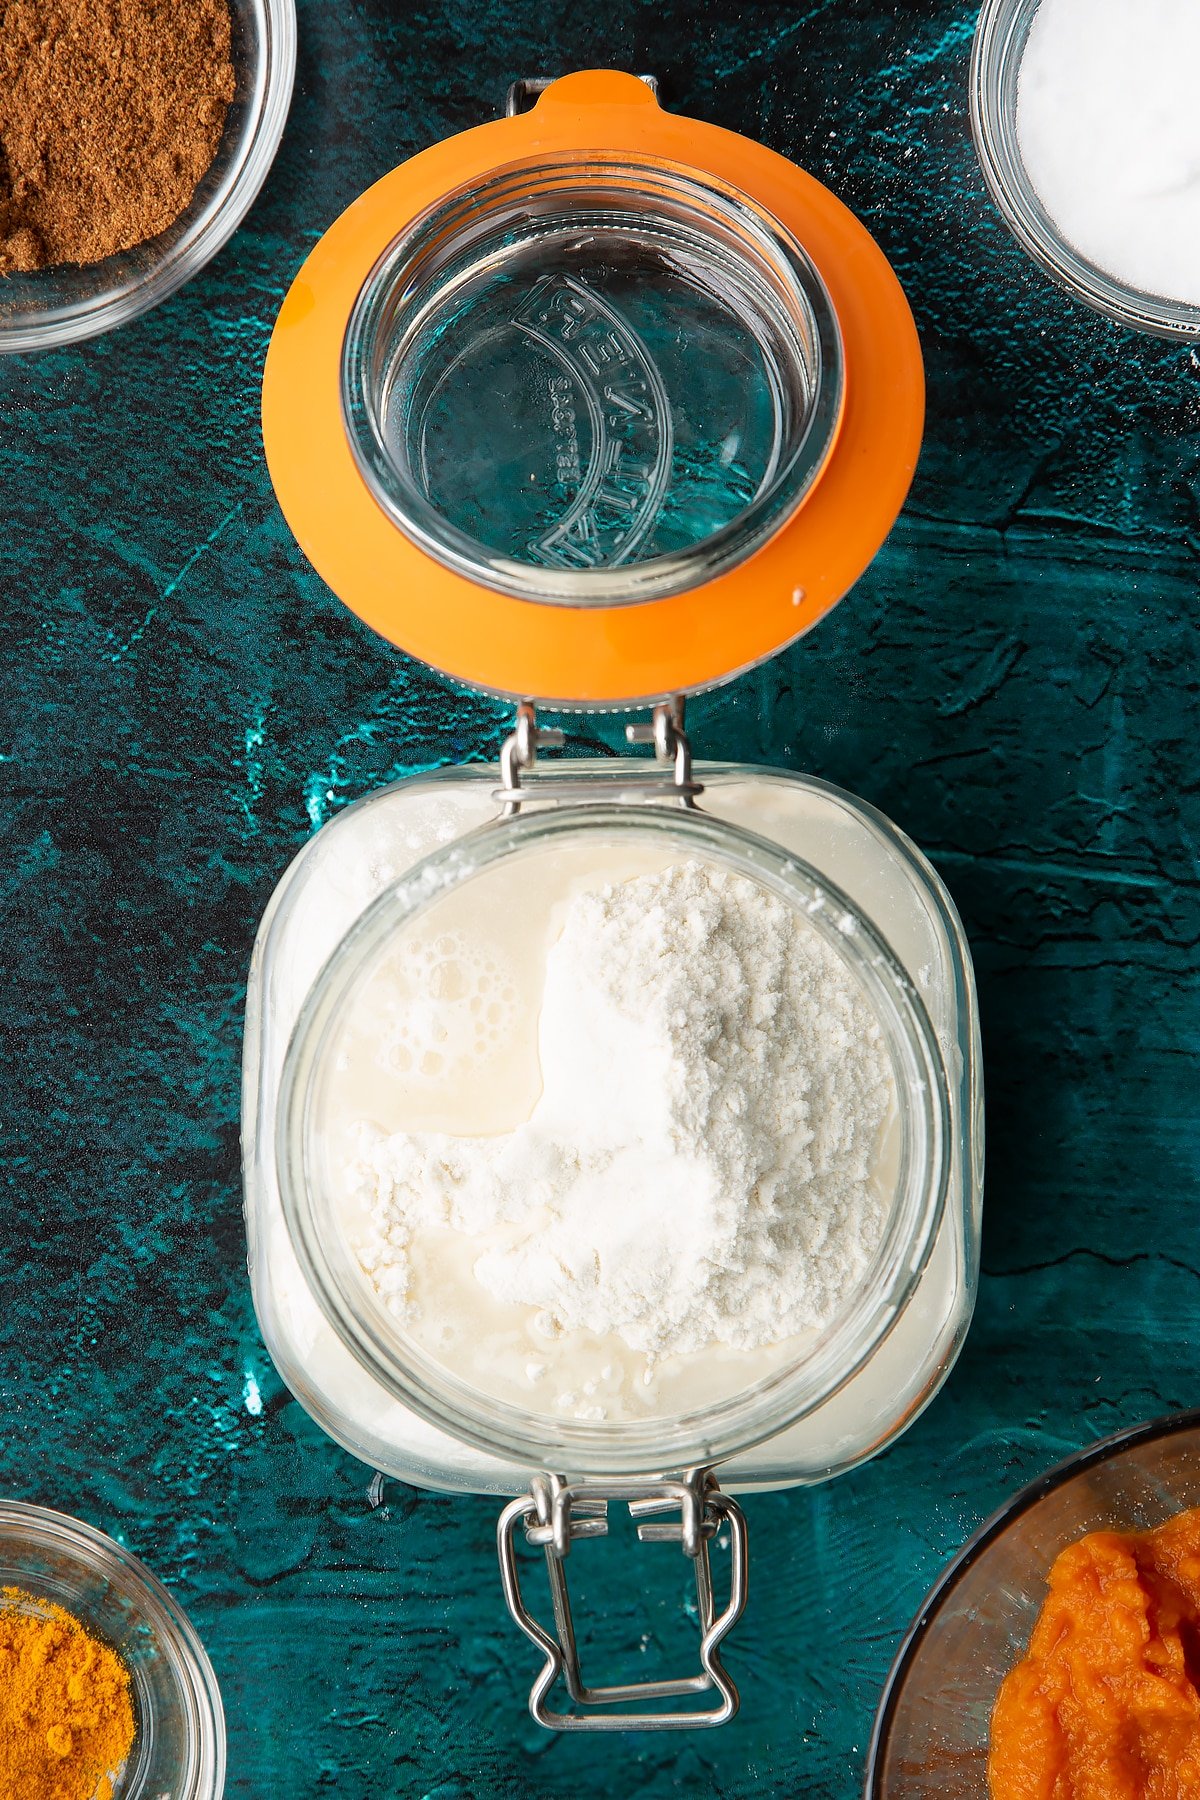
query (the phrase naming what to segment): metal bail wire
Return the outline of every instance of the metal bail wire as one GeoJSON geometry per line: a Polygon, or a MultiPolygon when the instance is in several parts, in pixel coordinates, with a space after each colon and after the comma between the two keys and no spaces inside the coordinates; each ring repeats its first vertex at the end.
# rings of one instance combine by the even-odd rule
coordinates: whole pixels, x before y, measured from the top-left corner
{"type": "MultiPolygon", "coordinates": [[[[521,77],[511,83],[506,94],[505,112],[507,117],[512,117],[525,113],[532,107],[543,92],[552,85],[557,78],[548,76],[521,77]]],[[[659,82],[653,74],[642,74],[638,77],[657,98],[659,94],[659,82]]]]}
{"type": "MultiPolygon", "coordinates": [[[[565,802],[597,799],[598,785],[594,778],[574,781],[559,776],[543,796],[524,788],[523,779],[535,771],[540,750],[563,747],[566,735],[559,729],[539,727],[533,702],[523,700],[518,707],[514,729],[504,741],[500,757],[502,785],[495,797],[500,801],[503,817],[517,814],[526,798],[546,798],[565,802]]],[[[632,723],[626,726],[626,741],[632,745],[653,744],[657,764],[670,767],[670,777],[647,783],[640,778],[634,798],[665,799],[691,809],[704,786],[693,778],[690,744],[684,729],[684,699],[678,697],[656,706],[650,723],[632,723]]],[[[604,798],[613,797],[606,786],[604,798]]]]}
{"type": "Polygon", "coordinates": [[[536,1477],[528,1494],[510,1502],[499,1519],[496,1535],[506,1603],[517,1626],[542,1652],[546,1661],[530,1690],[529,1711],[538,1724],[553,1730],[655,1730],[715,1727],[732,1720],[739,1707],[739,1693],[719,1658],[720,1644],[745,1609],[748,1587],[747,1531],[744,1516],[736,1501],[720,1490],[710,1470],[693,1470],[679,1480],[618,1479],[567,1484],[556,1476],[536,1477]],[[608,1502],[627,1503],[641,1542],[677,1542],[693,1563],[700,1633],[700,1672],[683,1678],[591,1687],[583,1681],[565,1562],[575,1540],[608,1535],[608,1502]],[[530,1613],[522,1594],[515,1539],[521,1526],[529,1543],[544,1549],[554,1623],[553,1635],[530,1613]],[[730,1549],[729,1599],[719,1614],[715,1606],[709,1544],[721,1528],[728,1528],[730,1549]],[[715,1692],[717,1703],[705,1708],[661,1712],[593,1710],[715,1692]],[[576,1711],[559,1711],[548,1704],[550,1693],[561,1677],[576,1711]]]}

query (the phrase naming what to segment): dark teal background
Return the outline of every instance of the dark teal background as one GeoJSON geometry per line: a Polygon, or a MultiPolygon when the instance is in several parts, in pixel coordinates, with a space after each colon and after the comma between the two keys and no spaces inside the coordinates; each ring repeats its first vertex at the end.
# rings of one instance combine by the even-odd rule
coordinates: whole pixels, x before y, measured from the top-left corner
{"type": "MultiPolygon", "coordinates": [[[[1068,302],[1026,264],[986,202],[969,142],[964,92],[972,15],[963,4],[836,0],[789,6],[731,0],[415,6],[302,0],[298,94],[279,161],[245,228],[189,289],[138,324],[79,349],[0,363],[3,883],[6,1181],[0,1345],[0,1488],[83,1515],[144,1555],[186,1604],[213,1654],[228,1711],[231,1795],[355,1800],[702,1795],[848,1800],[857,1790],[874,1703],[899,1634],[946,1556],[1017,1485],[1076,1446],[1140,1419],[1196,1402],[1198,1132],[1200,364],[1187,351],[1121,333],[1068,302]],[[506,1623],[493,1561],[493,1505],[387,1487],[372,1506],[369,1473],[322,1437],[274,1376],[257,1333],[246,1280],[238,1175],[238,1068],[245,973],[256,923],[284,866],[315,825],[386,777],[495,752],[505,709],[455,693],[365,632],[307,568],[276,510],[263,465],[256,412],[263,354],[284,289],[319,232],[373,179],[428,142],[494,115],[513,76],[601,62],[659,73],[666,104],[759,137],[822,177],[870,223],[902,276],[922,331],[931,393],[926,447],[909,507],[870,573],[809,641],[691,710],[698,751],[812,770],[868,797],[925,846],[955,894],[974,948],[983,1010],[990,1142],[984,1272],[971,1340],[940,1400],[891,1452],[829,1488],[752,1500],[753,1597],[727,1659],[744,1690],[742,1717],[722,1733],[606,1740],[550,1738],[523,1716],[535,1656],[506,1623]]],[[[646,1612],[612,1583],[608,1636],[667,1641],[686,1572],[669,1575],[646,1612]]]]}

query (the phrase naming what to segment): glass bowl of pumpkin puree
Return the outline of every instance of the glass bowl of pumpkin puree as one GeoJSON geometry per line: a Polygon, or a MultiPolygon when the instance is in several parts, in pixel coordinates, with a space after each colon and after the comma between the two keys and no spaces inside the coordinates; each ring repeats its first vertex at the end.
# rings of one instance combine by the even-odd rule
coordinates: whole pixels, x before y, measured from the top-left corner
{"type": "Polygon", "coordinates": [[[970,1540],[929,1593],[899,1650],[880,1702],[868,1758],[865,1800],[1122,1800],[1177,1800],[1200,1795],[1200,1410],[1133,1428],[1085,1449],[1020,1492],[970,1540]]]}

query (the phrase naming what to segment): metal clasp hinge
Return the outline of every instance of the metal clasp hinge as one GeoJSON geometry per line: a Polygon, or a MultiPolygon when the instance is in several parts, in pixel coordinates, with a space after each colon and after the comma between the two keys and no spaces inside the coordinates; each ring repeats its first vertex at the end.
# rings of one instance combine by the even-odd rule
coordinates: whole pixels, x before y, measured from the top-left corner
{"type": "Polygon", "coordinates": [[[672,764],[675,786],[683,796],[701,791],[693,784],[690,745],[684,728],[685,702],[681,695],[669,701],[655,706],[650,724],[632,723],[626,726],[625,737],[629,745],[653,743],[657,761],[672,764]]]}
{"type": "MultiPolygon", "coordinates": [[[[508,118],[529,111],[543,92],[552,85],[556,77],[538,76],[518,78],[509,86],[506,97],[505,113],[508,118]]],[[[659,93],[658,79],[653,75],[643,74],[638,77],[657,98],[659,93]]]]}
{"type": "MultiPolygon", "coordinates": [[[[655,706],[651,722],[626,725],[625,736],[630,745],[653,743],[657,763],[671,766],[671,779],[653,783],[640,782],[638,794],[641,798],[666,798],[690,809],[704,788],[694,780],[690,746],[684,727],[684,700],[680,697],[655,706]]],[[[563,747],[565,739],[562,730],[539,727],[533,702],[523,700],[518,707],[514,729],[503,743],[500,758],[502,786],[497,795],[505,817],[517,813],[525,796],[522,778],[534,771],[540,750],[563,747]]],[[[596,799],[595,779],[576,782],[556,779],[552,792],[555,800],[596,799]]]]}
{"type": "Polygon", "coordinates": [[[748,1587],[747,1534],[741,1507],[718,1487],[710,1470],[696,1470],[677,1480],[624,1479],[567,1484],[555,1476],[536,1478],[528,1494],[508,1503],[498,1522],[498,1550],[506,1603],[517,1626],[542,1651],[546,1661],[530,1690],[529,1711],[537,1723],[552,1730],[653,1730],[713,1727],[729,1722],[739,1709],[739,1693],[719,1658],[720,1644],[745,1609],[748,1587]],[[642,1542],[677,1542],[693,1563],[700,1634],[700,1673],[687,1677],[590,1688],[583,1679],[565,1564],[572,1545],[577,1539],[607,1535],[609,1501],[626,1502],[642,1542]],[[553,1636],[529,1613],[521,1589],[514,1535],[521,1526],[529,1543],[544,1549],[555,1628],[553,1636]],[[728,1601],[718,1614],[715,1606],[709,1544],[722,1528],[729,1530],[730,1584],[728,1601]],[[673,1711],[588,1711],[712,1692],[720,1697],[711,1707],[673,1711]],[[560,1711],[548,1706],[548,1698],[560,1676],[577,1711],[560,1711]],[[677,1511],[678,1519],[656,1516],[677,1511]]]}

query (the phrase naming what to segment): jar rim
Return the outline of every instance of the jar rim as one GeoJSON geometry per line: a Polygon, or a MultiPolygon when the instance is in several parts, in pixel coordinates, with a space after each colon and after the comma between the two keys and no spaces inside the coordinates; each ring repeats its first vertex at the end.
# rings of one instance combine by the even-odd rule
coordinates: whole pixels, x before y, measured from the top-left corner
{"type": "Polygon", "coordinates": [[[924,1001],[889,945],[859,906],[808,864],[762,837],[702,813],[648,806],[642,811],[599,804],[570,806],[492,822],[427,857],[380,894],[330,957],[304,1001],[285,1055],[276,1125],[277,1164],[283,1215],[292,1245],[318,1308],[350,1354],[390,1395],[438,1429],[495,1457],[587,1475],[641,1474],[726,1460],[813,1412],[840,1391],[877,1351],[905,1310],[932,1252],[947,1202],[951,1169],[949,1076],[924,1001]],[[319,1182],[312,1179],[313,1093],[342,1008],[386,942],[408,927],[426,906],[504,858],[585,832],[625,838],[649,838],[741,874],[793,905],[856,974],[884,1031],[895,1076],[901,1128],[900,1168],[891,1210],[871,1263],[835,1318],[795,1360],[705,1410],[618,1421],[561,1419],[523,1409],[454,1375],[402,1334],[376,1298],[319,1182]]]}

